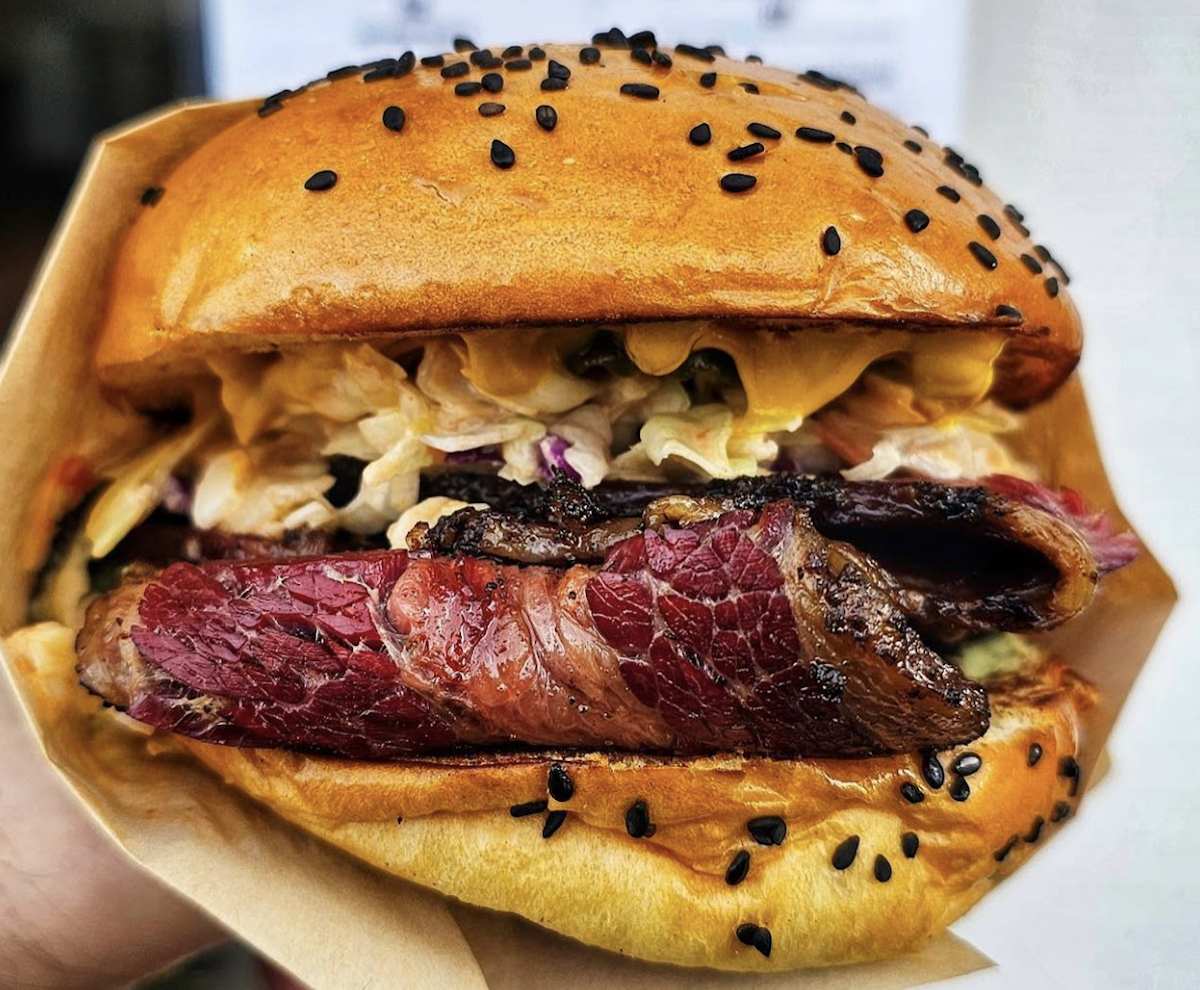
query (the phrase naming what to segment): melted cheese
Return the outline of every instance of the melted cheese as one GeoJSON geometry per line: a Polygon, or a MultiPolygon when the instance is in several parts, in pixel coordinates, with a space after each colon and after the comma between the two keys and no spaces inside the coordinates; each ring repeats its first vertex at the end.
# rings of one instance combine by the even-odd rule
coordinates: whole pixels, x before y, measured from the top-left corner
{"type": "MultiPolygon", "coordinates": [[[[844,393],[874,361],[895,357],[908,362],[915,394],[925,401],[948,410],[968,408],[981,400],[991,386],[993,364],[1003,345],[1003,336],[982,333],[801,331],[748,330],[701,322],[637,324],[616,328],[634,365],[647,374],[664,377],[678,368],[696,349],[715,348],[726,353],[735,361],[749,407],[738,428],[750,431],[793,429],[806,417],[844,393]]],[[[562,358],[584,347],[594,329],[545,328],[486,331],[465,335],[464,375],[481,392],[500,401],[518,401],[562,374],[562,358]]]]}

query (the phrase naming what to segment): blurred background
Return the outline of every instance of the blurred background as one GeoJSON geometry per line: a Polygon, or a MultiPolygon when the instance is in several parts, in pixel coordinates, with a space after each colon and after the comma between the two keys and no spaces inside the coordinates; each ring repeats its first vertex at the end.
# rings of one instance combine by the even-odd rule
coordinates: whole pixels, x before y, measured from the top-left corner
{"type": "MultiPolygon", "coordinates": [[[[1185,763],[1198,741],[1194,712],[1200,622],[1187,599],[1200,593],[1200,514],[1191,507],[1200,477],[1200,310],[1193,300],[1200,254],[1192,244],[1200,207],[1200,5],[1194,0],[712,0],[527,0],[478,4],[465,0],[295,0],[2,0],[0,21],[0,334],[10,323],[92,135],[171,99],[190,97],[234,98],[272,93],[334,67],[415,49],[419,55],[447,50],[452,37],[465,35],[484,45],[579,39],[615,24],[627,32],[652,27],[662,42],[721,43],[733,57],[752,52],[779,66],[819,69],[857,84],[868,97],[980,163],[989,184],[1025,211],[1036,234],[1068,267],[1089,336],[1082,370],[1113,480],[1124,507],[1180,584],[1185,600],[1128,705],[1112,742],[1114,769],[1064,843],[1056,843],[955,928],[1003,966],[953,983],[965,987],[1200,987],[1196,932],[1200,930],[1200,874],[1192,840],[1200,796],[1185,763]]],[[[156,987],[253,987],[262,976],[247,954],[226,949],[156,983],[156,987]]]]}

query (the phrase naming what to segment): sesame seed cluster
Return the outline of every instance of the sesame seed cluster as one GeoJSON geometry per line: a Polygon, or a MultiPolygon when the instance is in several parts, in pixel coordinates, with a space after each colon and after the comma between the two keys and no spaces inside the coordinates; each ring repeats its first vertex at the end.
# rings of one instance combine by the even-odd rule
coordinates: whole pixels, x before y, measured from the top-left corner
{"type": "MultiPolygon", "coordinates": [[[[726,55],[720,45],[660,47],[652,31],[642,31],[626,36],[618,27],[597,34],[577,52],[577,67],[549,56],[544,46],[510,45],[498,53],[463,38],[454,39],[453,52],[417,58],[412,51],[360,65],[340,67],[303,86],[269,95],[256,110],[263,119],[279,113],[295,96],[326,83],[356,79],[365,84],[400,81],[419,72],[437,72],[457,97],[478,99],[477,112],[485,120],[510,113],[505,83],[514,76],[543,72],[538,88],[543,94],[567,94],[588,68],[627,58],[630,74],[641,73],[659,81],[674,69],[684,71],[698,88],[740,93],[746,100],[746,132],[757,140],[723,147],[725,159],[744,168],[763,163],[784,139],[784,123],[756,120],[753,97],[761,94],[760,83],[705,68],[726,55]]],[[[847,162],[875,181],[886,178],[889,154],[925,155],[926,141],[906,137],[891,151],[856,142],[852,136],[860,115],[845,108],[837,119],[847,130],[841,134],[805,123],[787,127],[797,141],[814,147],[829,146],[847,156],[847,162]]],[[[1041,278],[1045,293],[1053,299],[1071,279],[1048,249],[1038,245],[1016,256],[1032,276],[1041,278]]],[[[970,239],[962,246],[984,270],[995,271],[1002,262],[994,247],[1003,234],[999,220],[982,212],[974,219],[985,240],[970,239]]],[[[942,164],[951,181],[983,186],[981,171],[954,149],[941,148],[942,164]]],[[[752,193],[763,177],[750,170],[731,170],[719,175],[718,190],[734,196],[752,193]]],[[[519,148],[495,136],[482,142],[492,165],[501,171],[519,167],[519,148]]],[[[797,82],[829,92],[862,97],[854,86],[812,68],[795,76],[797,82]]],[[[541,132],[554,131],[565,118],[553,103],[540,102],[535,106],[519,108],[541,132]]],[[[637,101],[660,101],[664,94],[656,81],[633,79],[619,84],[619,93],[637,101]]],[[[819,249],[827,257],[836,257],[847,243],[833,216],[819,238],[819,249]]],[[[330,168],[319,168],[302,184],[305,190],[316,193],[332,191],[342,177],[330,168]]],[[[928,211],[915,204],[903,214],[903,224],[912,235],[922,235],[933,223],[928,211]]],[[[719,141],[709,122],[699,120],[682,137],[699,149],[719,141]]],[[[389,105],[382,114],[382,127],[401,135],[408,117],[403,105],[389,105]]],[[[1004,218],[1023,239],[1029,236],[1022,212],[1010,204],[1004,207],[1004,218]]],[[[1002,321],[1022,322],[1023,316],[1018,307],[1000,303],[993,314],[1002,321]]],[[[963,198],[953,184],[938,184],[932,191],[957,205],[963,198]]],[[[164,196],[163,187],[147,187],[141,202],[152,207],[164,196]]],[[[923,128],[914,125],[912,132],[924,140],[929,135],[923,128]]],[[[761,59],[749,55],[747,65],[761,64],[761,59]]],[[[725,134],[725,146],[737,137],[725,134]]],[[[516,100],[526,103],[524,92],[516,100]]]]}

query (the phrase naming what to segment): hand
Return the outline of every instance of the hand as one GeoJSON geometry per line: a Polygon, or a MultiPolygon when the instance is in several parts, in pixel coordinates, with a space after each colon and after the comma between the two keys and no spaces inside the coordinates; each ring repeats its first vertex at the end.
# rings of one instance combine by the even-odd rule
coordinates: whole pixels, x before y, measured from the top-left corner
{"type": "Polygon", "coordinates": [[[4,987],[46,990],[98,990],[122,986],[226,937],[218,926],[130,861],[84,812],[37,747],[5,674],[0,671],[0,750],[4,760],[0,783],[0,975],[4,987]]]}

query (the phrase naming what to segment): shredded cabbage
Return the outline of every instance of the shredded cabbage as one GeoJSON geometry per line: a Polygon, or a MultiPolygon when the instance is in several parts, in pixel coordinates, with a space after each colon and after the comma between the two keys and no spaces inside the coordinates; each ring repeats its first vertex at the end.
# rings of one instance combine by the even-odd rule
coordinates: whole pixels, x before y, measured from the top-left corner
{"type": "Polygon", "coordinates": [[[878,480],[902,470],[943,481],[982,478],[992,474],[1007,474],[1033,481],[1037,473],[1032,466],[1015,458],[1002,441],[999,436],[1016,428],[1017,422],[1013,415],[989,403],[959,417],[924,425],[902,426],[881,430],[881,438],[873,445],[871,459],[842,472],[843,477],[851,481],[878,480]]]}
{"type": "Polygon", "coordinates": [[[114,470],[112,479],[90,510],[83,530],[91,545],[91,556],[96,559],[105,556],[135,527],[145,520],[162,499],[174,471],[199,447],[218,424],[218,413],[212,412],[198,417],[180,432],[150,445],[144,452],[114,470]]]}
{"type": "Polygon", "coordinates": [[[761,432],[748,428],[744,391],[729,385],[698,406],[681,380],[641,373],[577,376],[553,361],[534,389],[518,398],[488,395],[470,379],[467,348],[458,337],[430,338],[402,364],[367,343],[337,342],[266,355],[213,357],[209,364],[219,380],[221,409],[120,468],[87,521],[94,554],[103,555],[160,502],[173,473],[180,468],[195,478],[190,510],[195,525],[276,537],[295,527],[345,529],[362,535],[387,531],[393,545],[401,545],[411,526],[448,507],[418,501],[421,470],[437,463],[467,461],[493,464],[501,477],[522,483],[541,482],[560,472],[592,488],[607,478],[656,482],[676,478],[730,478],[776,470],[826,470],[871,455],[843,473],[850,479],[874,479],[903,470],[945,480],[1002,472],[1028,478],[1032,472],[1008,453],[999,436],[1013,427],[1014,418],[987,404],[954,420],[924,423],[907,386],[869,374],[837,412],[847,445],[830,447],[838,425],[825,413],[785,431],[761,432]],[[364,462],[359,488],[348,504],[335,506],[327,498],[334,481],[328,459],[338,455],[364,462]]]}
{"type": "Polygon", "coordinates": [[[639,443],[613,461],[613,476],[645,481],[652,473],[648,468],[659,468],[671,462],[688,467],[706,478],[731,478],[762,473],[759,461],[775,459],[779,446],[765,435],[740,435],[735,433],[733,412],[725,405],[709,404],[678,413],[653,415],[642,425],[639,443]]]}
{"type": "Polygon", "coordinates": [[[197,478],[193,498],[192,519],[200,528],[217,528],[233,532],[252,533],[274,538],[282,536],[285,530],[302,526],[324,528],[333,524],[336,512],[322,496],[333,483],[333,477],[325,471],[322,461],[281,462],[268,446],[257,445],[250,448],[232,448],[208,457],[197,478]]]}

